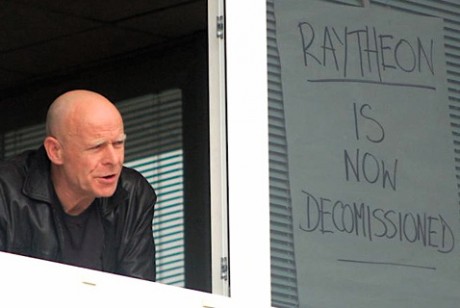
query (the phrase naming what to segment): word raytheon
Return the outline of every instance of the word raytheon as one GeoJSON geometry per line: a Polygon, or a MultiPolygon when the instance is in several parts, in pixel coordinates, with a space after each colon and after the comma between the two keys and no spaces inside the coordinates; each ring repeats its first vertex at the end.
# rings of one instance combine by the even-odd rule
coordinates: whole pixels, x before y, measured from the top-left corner
{"type": "MultiPolygon", "coordinates": [[[[364,26],[360,28],[355,28],[331,26],[327,26],[316,28],[309,22],[299,22],[298,27],[302,48],[302,53],[305,67],[314,66],[328,70],[330,81],[357,81],[372,83],[385,83],[385,74],[391,74],[397,72],[407,75],[415,74],[431,76],[435,75],[434,58],[434,39],[424,40],[419,37],[404,38],[390,33],[382,33],[375,27],[364,26]]],[[[434,86],[428,85],[419,85],[401,82],[393,85],[422,87],[434,90],[434,86]]],[[[391,75],[387,75],[388,79],[393,82],[391,75]]],[[[328,81],[326,77],[323,81],[328,81]]]]}

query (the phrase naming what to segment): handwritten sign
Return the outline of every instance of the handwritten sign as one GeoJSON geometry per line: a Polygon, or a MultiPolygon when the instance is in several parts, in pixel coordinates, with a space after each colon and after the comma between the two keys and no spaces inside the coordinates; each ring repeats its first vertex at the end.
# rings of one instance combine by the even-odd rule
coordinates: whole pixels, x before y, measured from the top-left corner
{"type": "Polygon", "coordinates": [[[302,307],[454,307],[460,302],[460,265],[458,260],[460,232],[458,196],[449,115],[442,27],[442,20],[396,12],[388,9],[356,8],[321,4],[316,1],[284,0],[275,2],[277,43],[280,55],[289,162],[289,171],[299,298],[302,307]]]}

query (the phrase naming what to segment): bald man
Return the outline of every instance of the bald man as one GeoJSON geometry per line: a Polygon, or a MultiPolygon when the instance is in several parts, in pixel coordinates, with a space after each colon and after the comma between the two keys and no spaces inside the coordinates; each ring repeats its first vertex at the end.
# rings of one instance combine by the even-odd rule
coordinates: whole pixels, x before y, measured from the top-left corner
{"type": "Polygon", "coordinates": [[[155,248],[152,232],[152,223],[156,194],[144,177],[134,170],[123,167],[125,136],[121,114],[110,101],[98,93],[84,90],[74,90],[59,96],[51,105],[48,111],[46,123],[46,137],[42,147],[34,151],[29,151],[9,161],[0,164],[0,250],[62,263],[155,281],[155,248]]]}

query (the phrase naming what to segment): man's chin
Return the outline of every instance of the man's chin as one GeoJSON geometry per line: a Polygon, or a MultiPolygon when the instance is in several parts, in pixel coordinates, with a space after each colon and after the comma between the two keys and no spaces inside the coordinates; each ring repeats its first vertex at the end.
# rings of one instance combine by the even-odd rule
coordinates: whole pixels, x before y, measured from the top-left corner
{"type": "Polygon", "coordinates": [[[116,187],[113,188],[111,188],[99,189],[96,193],[97,197],[101,198],[102,197],[112,197],[116,190],[116,187]]]}

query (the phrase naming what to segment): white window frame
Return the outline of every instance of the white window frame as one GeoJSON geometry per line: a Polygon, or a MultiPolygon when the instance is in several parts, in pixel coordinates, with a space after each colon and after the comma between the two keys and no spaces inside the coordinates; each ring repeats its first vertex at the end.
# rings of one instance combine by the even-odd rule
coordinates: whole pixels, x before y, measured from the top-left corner
{"type": "Polygon", "coordinates": [[[260,307],[271,307],[270,264],[269,181],[268,134],[267,50],[266,5],[265,0],[230,0],[225,2],[226,46],[227,131],[228,143],[228,185],[230,268],[230,282],[231,298],[248,305],[260,307]]]}
{"type": "Polygon", "coordinates": [[[210,181],[211,225],[211,251],[212,293],[229,296],[228,245],[228,223],[227,208],[228,204],[227,187],[227,149],[226,110],[225,67],[225,45],[223,27],[224,9],[223,0],[215,0],[213,1],[208,1],[208,33],[209,75],[208,79],[209,85],[209,117],[210,133],[209,137],[210,147],[210,181]]]}

